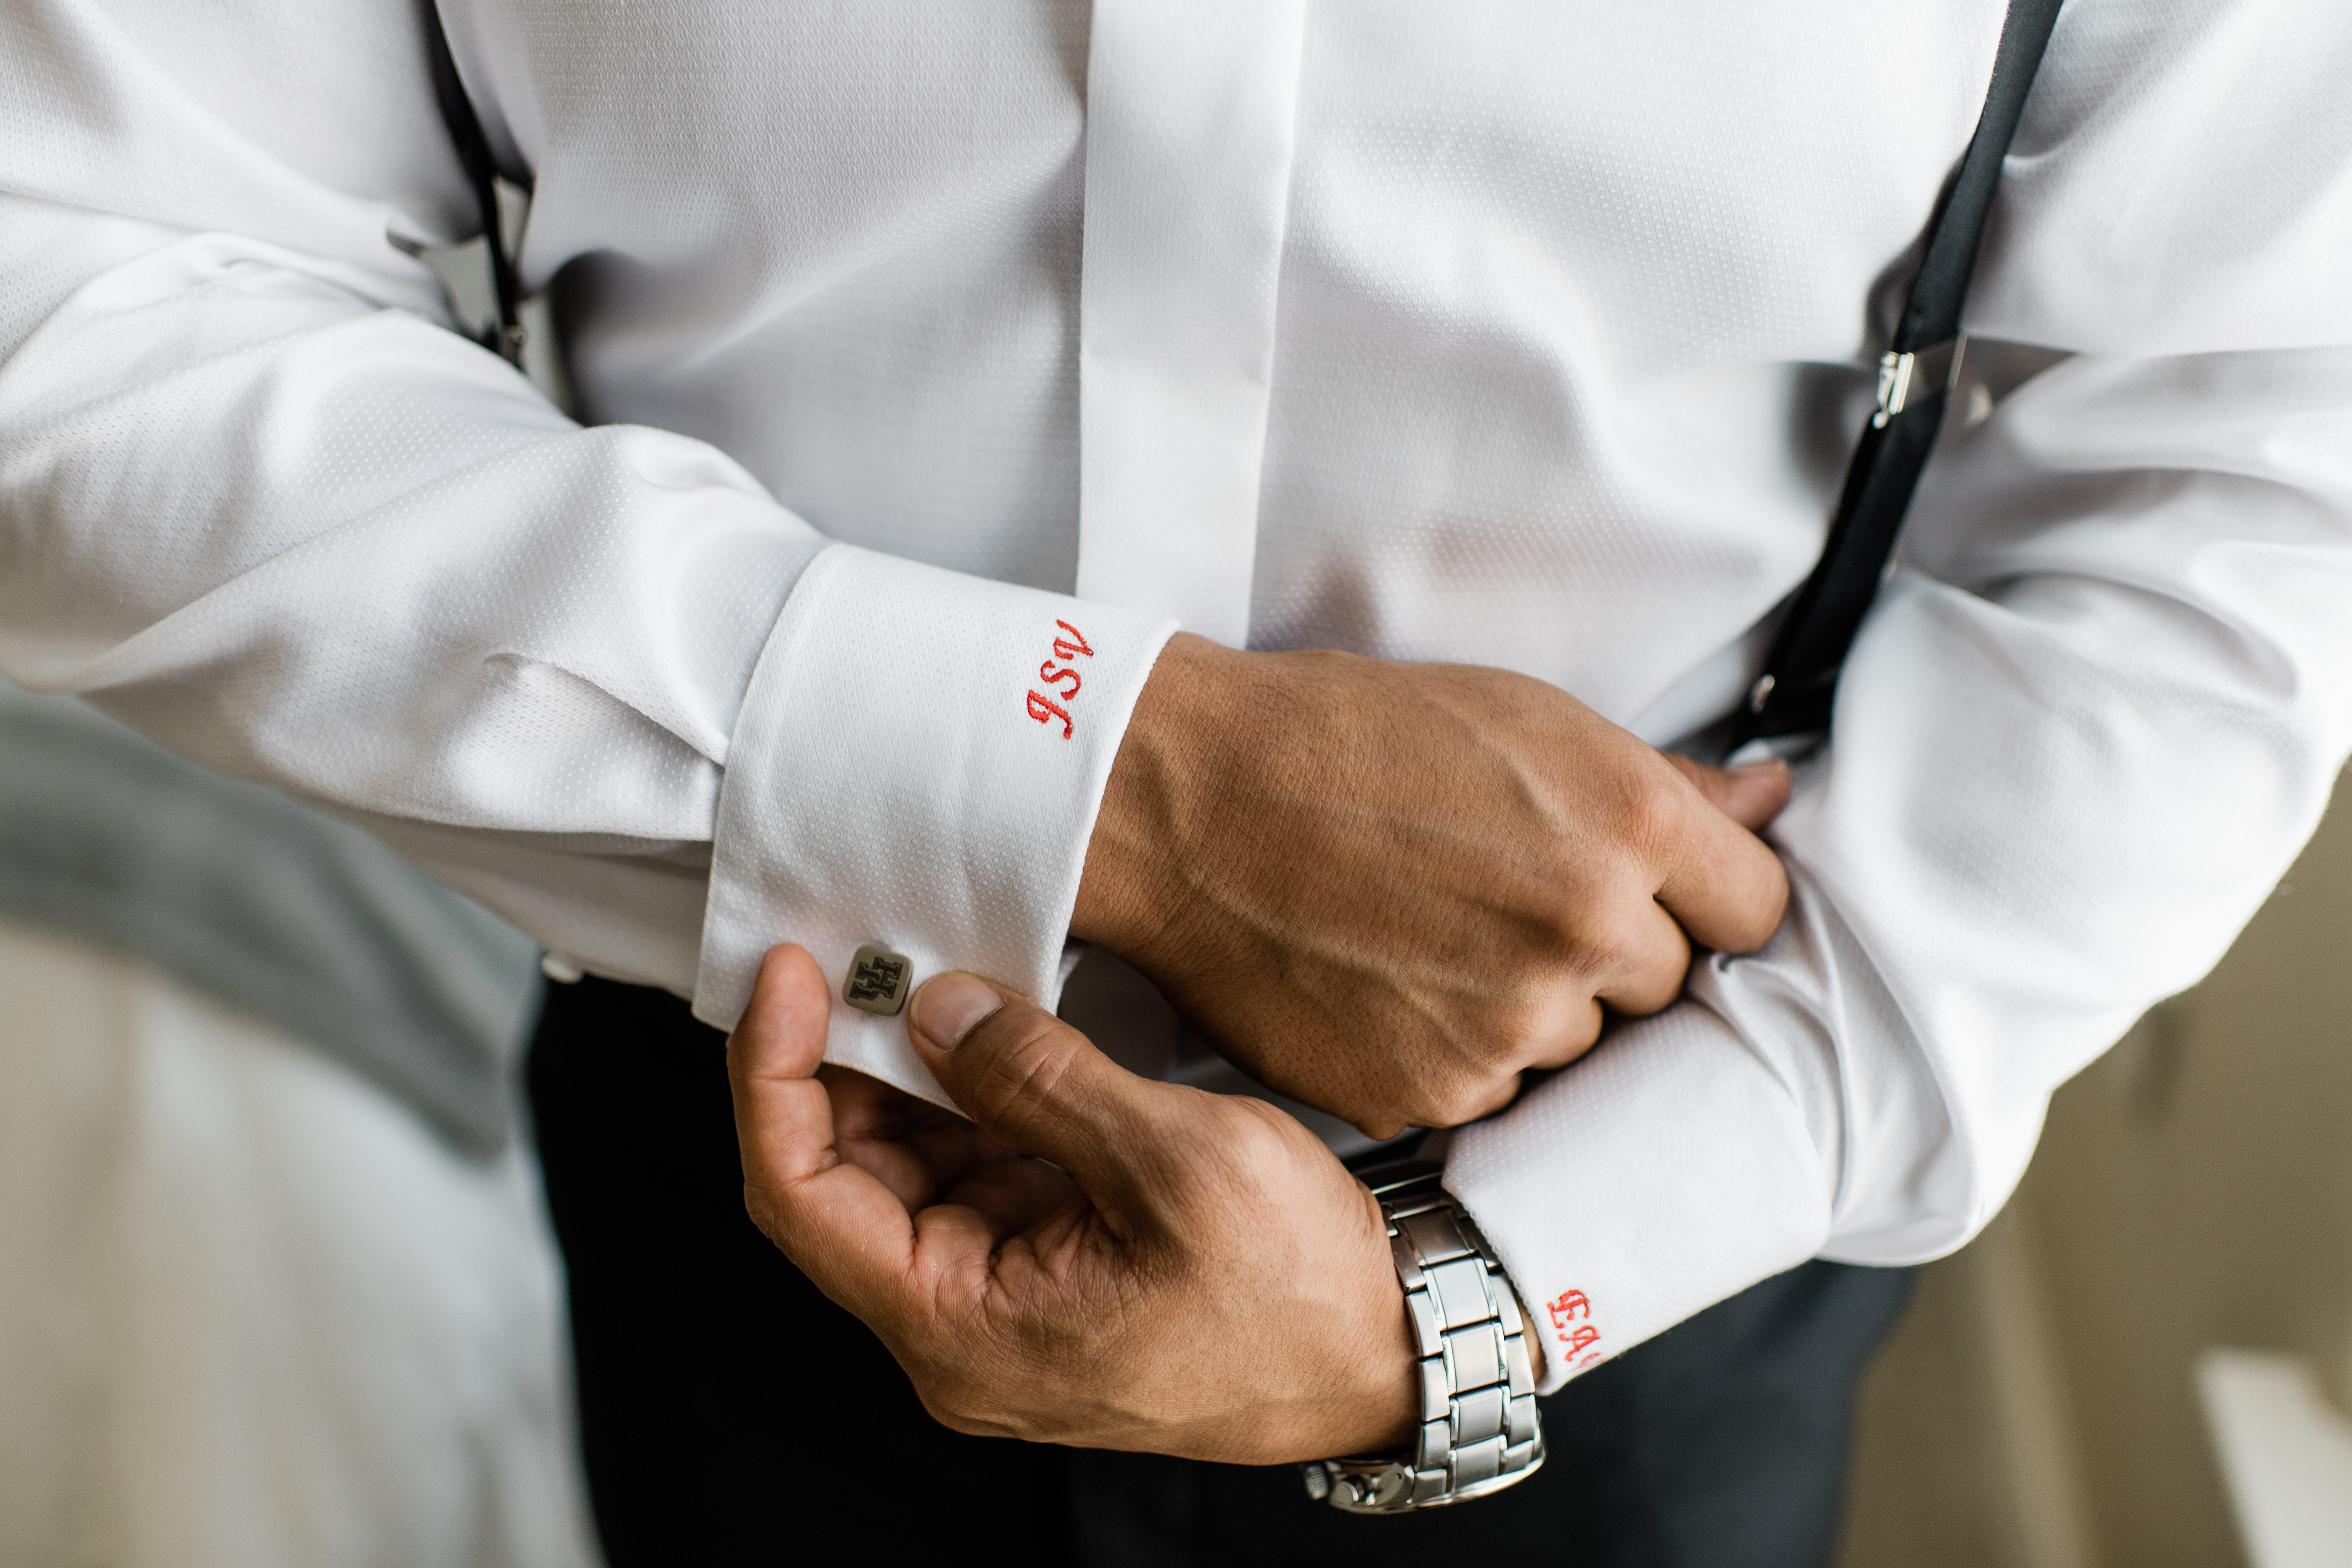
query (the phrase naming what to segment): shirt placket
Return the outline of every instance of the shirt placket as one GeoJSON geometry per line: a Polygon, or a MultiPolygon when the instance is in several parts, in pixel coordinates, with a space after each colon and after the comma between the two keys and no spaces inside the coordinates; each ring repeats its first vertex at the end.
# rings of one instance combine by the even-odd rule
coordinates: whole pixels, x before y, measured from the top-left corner
{"type": "Polygon", "coordinates": [[[1291,174],[1306,0],[1097,0],[1090,42],[1081,299],[1081,526],[1077,591],[1080,596],[1175,616],[1186,628],[1237,647],[1246,643],[1274,343],[1277,284],[1291,174]]]}

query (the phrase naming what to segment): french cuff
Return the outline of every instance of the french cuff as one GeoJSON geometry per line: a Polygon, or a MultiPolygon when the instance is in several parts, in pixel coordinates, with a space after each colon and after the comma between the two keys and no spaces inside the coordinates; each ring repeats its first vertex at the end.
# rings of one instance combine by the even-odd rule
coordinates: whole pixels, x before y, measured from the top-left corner
{"type": "Polygon", "coordinates": [[[725,762],[694,1010],[708,1024],[731,1030],[747,1005],[762,955],[773,942],[794,941],[811,951],[831,986],[832,1006],[825,1057],[942,1105],[951,1103],[911,1050],[903,1000],[924,977],[951,968],[979,973],[1051,1007],[1058,1003],[1067,929],[1097,807],[1134,703],[1175,622],[835,544],[820,552],[795,584],[751,678],[725,762]],[[844,994],[856,950],[871,943],[913,961],[895,1014],[850,1007],[844,994]]]}
{"type": "Polygon", "coordinates": [[[1686,1000],[1660,1016],[1623,1026],[1584,1059],[1539,1086],[1498,1117],[1460,1131],[1451,1146],[1444,1182],[1486,1233],[1528,1310],[1545,1348],[1544,1393],[1748,1286],[1815,1256],[1829,1233],[1832,1184],[1780,1079],[1718,1016],[1686,1000]]]}

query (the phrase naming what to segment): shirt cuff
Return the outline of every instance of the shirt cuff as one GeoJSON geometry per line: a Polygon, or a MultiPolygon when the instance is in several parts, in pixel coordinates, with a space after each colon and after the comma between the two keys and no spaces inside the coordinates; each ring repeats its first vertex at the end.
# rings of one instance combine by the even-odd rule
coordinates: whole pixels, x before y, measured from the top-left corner
{"type": "Polygon", "coordinates": [[[1062,953],[1097,809],[1134,704],[1175,622],[840,545],[820,552],[794,585],[753,673],[730,747],[721,785],[694,1013],[709,1024],[730,1030],[746,1006],[763,952],[775,942],[798,942],[813,953],[834,992],[826,1058],[943,1105],[951,1104],[908,1045],[905,1013],[882,1016],[848,1006],[841,995],[855,949],[874,942],[911,958],[915,981],[950,968],[978,973],[1054,1007],[1063,977],[1062,953]]]}
{"type": "Polygon", "coordinates": [[[1622,1026],[1583,1060],[1543,1083],[1500,1117],[1462,1130],[1451,1146],[1444,1184],[1475,1216],[1527,1305],[1545,1347],[1544,1394],[1718,1300],[1816,1255],[1829,1233],[1832,1182],[1783,1079],[1718,1016],[1687,1000],[1660,1016],[1622,1026]]]}

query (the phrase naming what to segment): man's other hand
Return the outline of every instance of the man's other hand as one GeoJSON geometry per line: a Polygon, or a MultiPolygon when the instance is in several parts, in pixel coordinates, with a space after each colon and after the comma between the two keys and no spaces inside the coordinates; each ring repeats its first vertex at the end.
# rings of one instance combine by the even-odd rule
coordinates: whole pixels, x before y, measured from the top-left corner
{"type": "MultiPolygon", "coordinates": [[[[937,975],[914,998],[909,1032],[922,1058],[972,1122],[851,1072],[820,1066],[830,997],[819,969],[801,947],[771,950],[728,1054],[751,1217],[821,1289],[880,1335],[938,1419],[966,1433],[1258,1464],[1401,1448],[1418,1411],[1413,1348],[1378,1204],[1312,1135],[1272,1106],[1135,1078],[1050,1014],[965,974],[937,975]]],[[[823,1347],[777,1347],[777,1354],[824,1354],[823,1347]]]]}
{"type": "Polygon", "coordinates": [[[1330,652],[1251,655],[1181,636],[1164,653],[1137,706],[1090,842],[1072,931],[1134,963],[1223,1053],[1263,1082],[1385,1138],[1410,1125],[1456,1126],[1508,1104],[1525,1070],[1566,1065],[1594,1045],[1608,1009],[1633,1016],[1664,1009],[1681,994],[1693,941],[1731,953],[1760,947],[1779,925],[1788,895],[1783,868],[1756,833],[1786,803],[1790,774],[1781,763],[1727,771],[1662,754],[1552,686],[1492,668],[1400,664],[1330,652]]]}

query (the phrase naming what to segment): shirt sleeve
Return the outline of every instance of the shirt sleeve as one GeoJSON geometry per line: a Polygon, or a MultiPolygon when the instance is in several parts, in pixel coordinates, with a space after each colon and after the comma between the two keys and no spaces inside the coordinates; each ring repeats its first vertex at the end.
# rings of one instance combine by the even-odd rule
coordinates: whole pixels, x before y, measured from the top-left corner
{"type": "Polygon", "coordinates": [[[1674,1009],[1618,1028],[1594,1053],[1454,1142],[1447,1179],[1493,1239],[1548,1341],[1550,1387],[1757,1280],[1815,1256],[1874,1265],[1918,1262],[1960,1246],[2002,1205],[2029,1161],[2052,1090],[2220,957],[2315,827],[2352,738],[2352,320],[2340,263],[2352,224],[2352,121],[2333,88],[2352,52],[2346,27],[2293,26],[2275,10],[2213,4],[2164,17],[2122,6],[2068,6],[2012,155],[1969,318],[1972,334],[2064,351],[1936,458],[1915,506],[1901,560],[1844,668],[1829,751],[1806,767],[1770,837],[1790,868],[1793,900],[1783,931],[1757,955],[1704,958],[1674,1009]]]}
{"type": "MultiPolygon", "coordinates": [[[[499,359],[451,331],[436,280],[408,251],[470,229],[471,205],[433,99],[419,8],[400,0],[278,0],[247,8],[268,47],[222,48],[220,15],[205,7],[33,0],[0,16],[0,672],[25,687],[80,696],[208,768],[282,789],[371,826],[415,860],[590,969],[698,996],[702,1016],[731,1026],[768,942],[802,939],[837,982],[862,942],[991,973],[1050,1000],[1095,804],[1133,700],[1170,628],[1153,619],[833,545],[714,447],[649,427],[577,426],[499,359]]],[[[902,1022],[855,1015],[835,1032],[842,1058],[908,1079],[902,1022]]]]}

